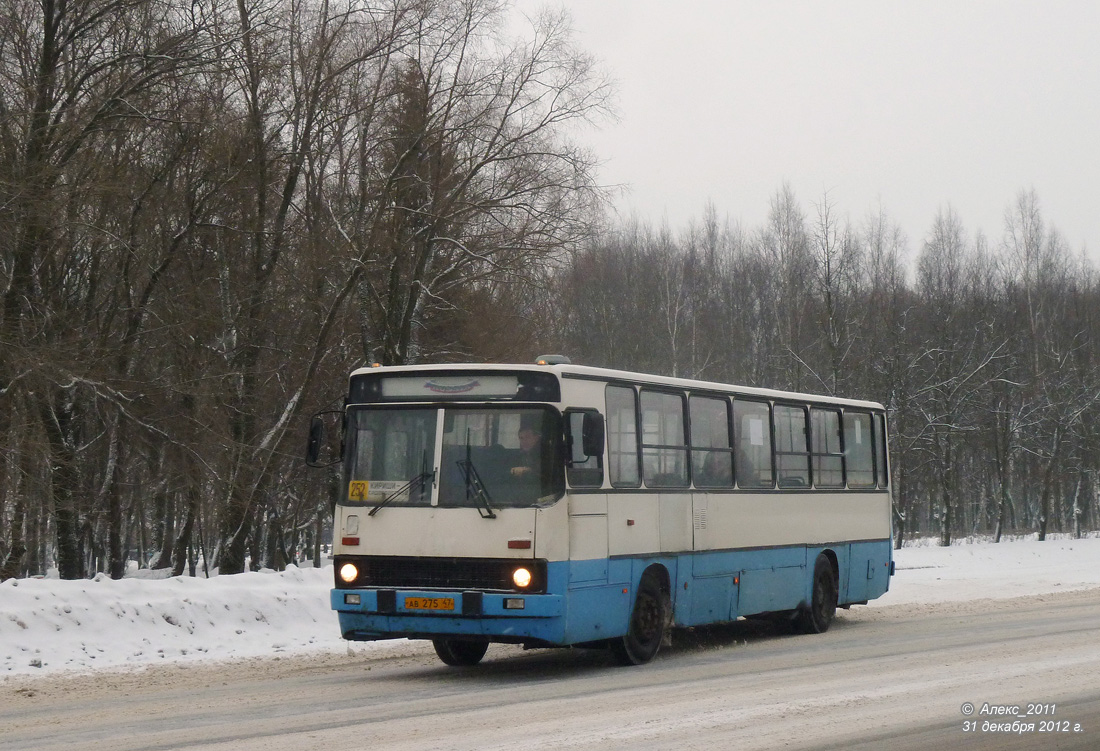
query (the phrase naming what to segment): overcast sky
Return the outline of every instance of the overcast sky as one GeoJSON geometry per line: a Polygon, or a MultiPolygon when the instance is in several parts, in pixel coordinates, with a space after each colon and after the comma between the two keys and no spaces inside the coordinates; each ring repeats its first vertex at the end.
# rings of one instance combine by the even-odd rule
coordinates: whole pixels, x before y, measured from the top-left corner
{"type": "Polygon", "coordinates": [[[919,249],[939,208],[951,204],[971,233],[980,228],[994,244],[1002,240],[1005,210],[1021,190],[1035,188],[1046,220],[1062,232],[1075,252],[1086,246],[1093,260],[1100,258],[1100,5],[1094,0],[896,2],[845,0],[806,2],[724,0],[518,0],[520,11],[564,4],[572,16],[578,43],[598,57],[617,82],[619,121],[583,138],[603,158],[602,181],[629,185],[630,193],[617,204],[620,212],[655,223],[666,219],[674,230],[701,216],[704,204],[711,199],[721,215],[752,229],[765,222],[770,198],[787,181],[809,217],[824,194],[846,216],[857,223],[880,204],[905,231],[913,253],[919,249]]]}

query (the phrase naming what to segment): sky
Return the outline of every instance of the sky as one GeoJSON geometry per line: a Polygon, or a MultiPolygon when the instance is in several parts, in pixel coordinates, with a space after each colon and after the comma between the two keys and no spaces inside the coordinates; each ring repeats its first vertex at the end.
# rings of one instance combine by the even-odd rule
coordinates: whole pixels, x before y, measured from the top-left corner
{"type": "MultiPolygon", "coordinates": [[[[118,582],[102,574],[91,580],[63,581],[55,577],[10,580],[0,583],[0,679],[44,675],[141,668],[154,664],[212,662],[258,657],[329,654],[404,648],[405,640],[346,643],[340,636],[337,617],[328,604],[333,579],[331,565],[317,569],[290,567],[284,572],[257,572],[209,578],[168,577],[135,567],[118,582]]],[[[887,594],[870,603],[871,607],[1006,598],[1100,588],[1100,538],[1038,540],[1033,538],[999,543],[961,541],[946,549],[927,542],[895,551],[896,572],[887,594]]]]}
{"type": "Polygon", "coordinates": [[[602,181],[630,188],[617,203],[618,213],[678,229],[701,217],[706,203],[712,201],[720,216],[750,229],[763,225],[776,190],[789,183],[808,218],[825,199],[856,226],[881,207],[906,233],[912,253],[918,251],[939,210],[951,205],[971,234],[980,229],[994,247],[1003,237],[1005,211],[1022,190],[1035,190],[1046,222],[1061,231],[1071,249],[1100,262],[1100,4],[1092,0],[922,0],[918,2],[847,0],[810,2],[727,0],[516,0],[516,12],[530,15],[542,7],[565,7],[572,17],[577,42],[617,81],[618,120],[579,137],[603,159],[602,181]]]}

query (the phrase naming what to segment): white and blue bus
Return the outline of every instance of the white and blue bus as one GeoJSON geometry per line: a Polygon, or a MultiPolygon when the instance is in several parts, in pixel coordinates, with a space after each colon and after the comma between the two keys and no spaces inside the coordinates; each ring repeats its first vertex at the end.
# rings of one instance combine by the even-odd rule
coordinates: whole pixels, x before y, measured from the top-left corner
{"type": "MultiPolygon", "coordinates": [[[[761,614],[790,619],[806,632],[824,632],[839,607],[865,603],[886,593],[892,572],[891,513],[885,410],[875,403],[571,365],[565,358],[544,358],[534,365],[431,365],[363,368],[352,373],[343,419],[343,481],[335,509],[333,605],[345,640],[430,639],[447,665],[476,665],[492,641],[539,646],[608,646],[621,663],[640,664],[652,660],[671,628],[718,623],[761,614]]],[[[316,465],[324,431],[315,418],[308,457],[316,465]]]]}

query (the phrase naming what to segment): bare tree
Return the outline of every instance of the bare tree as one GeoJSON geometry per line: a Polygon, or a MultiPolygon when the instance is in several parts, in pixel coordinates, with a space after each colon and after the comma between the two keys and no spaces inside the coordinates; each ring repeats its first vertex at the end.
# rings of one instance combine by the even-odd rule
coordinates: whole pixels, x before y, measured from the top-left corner
{"type": "Polygon", "coordinates": [[[862,252],[858,238],[847,223],[837,217],[835,208],[826,192],[817,206],[817,215],[812,234],[811,249],[814,265],[813,281],[815,297],[820,306],[818,316],[821,337],[826,354],[827,371],[819,376],[822,390],[830,394],[838,394],[850,379],[849,358],[855,345],[858,323],[855,318],[859,307],[854,303],[862,252]]]}
{"type": "Polygon", "coordinates": [[[447,7],[454,12],[441,16],[380,85],[393,107],[372,125],[378,127],[377,145],[364,160],[358,180],[368,190],[340,221],[356,261],[365,355],[388,365],[422,358],[426,326],[445,324],[462,291],[500,279],[526,280],[585,232],[600,194],[594,179],[594,160],[568,140],[565,129],[606,114],[609,90],[590,58],[573,47],[566,17],[547,13],[537,19],[530,39],[502,40],[494,29],[501,10],[493,4],[472,0],[447,7]]]}
{"type": "Polygon", "coordinates": [[[807,340],[809,312],[811,308],[810,281],[813,277],[814,266],[804,215],[790,186],[785,184],[773,196],[767,225],[757,238],[759,251],[775,278],[774,296],[767,300],[766,318],[774,328],[773,337],[779,346],[771,352],[767,380],[774,386],[802,390],[806,376],[809,348],[807,340]]]}
{"type": "Polygon", "coordinates": [[[82,576],[80,489],[88,483],[78,464],[86,413],[94,403],[118,396],[79,366],[95,359],[96,348],[104,343],[72,326],[72,321],[86,319],[100,301],[98,240],[85,230],[86,222],[95,222],[95,209],[75,191],[94,192],[103,173],[95,152],[135,122],[157,117],[163,108],[155,89],[203,60],[199,28],[170,3],[127,0],[69,3],[16,1],[6,5],[0,38],[0,151],[4,175],[0,209],[7,227],[5,256],[10,259],[10,280],[3,295],[0,335],[6,354],[0,367],[0,434],[5,433],[12,417],[15,392],[25,392],[42,424],[51,456],[49,461],[59,566],[63,578],[82,576]],[[58,351],[65,351],[70,359],[58,358],[58,351]]]}
{"type": "Polygon", "coordinates": [[[917,389],[916,374],[909,366],[916,321],[919,317],[918,301],[907,279],[905,267],[907,240],[899,226],[891,220],[882,206],[867,215],[860,232],[863,263],[858,295],[863,314],[859,319],[862,367],[855,367],[866,393],[887,406],[892,432],[891,466],[894,502],[894,542],[899,548],[906,540],[916,516],[913,482],[919,460],[915,448],[916,425],[921,422],[914,398],[917,389]]]}

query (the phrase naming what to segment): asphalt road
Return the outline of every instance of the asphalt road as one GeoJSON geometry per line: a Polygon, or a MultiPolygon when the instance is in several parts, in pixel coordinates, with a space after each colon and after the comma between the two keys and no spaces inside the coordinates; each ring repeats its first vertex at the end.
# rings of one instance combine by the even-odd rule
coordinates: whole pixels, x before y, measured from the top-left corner
{"type": "Polygon", "coordinates": [[[617,667],[600,651],[522,649],[493,645],[482,665],[462,670],[439,664],[429,644],[411,643],[374,651],[353,646],[351,654],[181,667],[52,679],[8,679],[0,683],[0,747],[3,751],[203,749],[228,751],[444,749],[458,751],[592,749],[928,749],[1100,749],[1100,589],[1084,592],[1006,600],[919,606],[865,607],[841,612],[828,633],[807,637],[752,623],[679,633],[651,664],[637,668],[617,667]]]}

